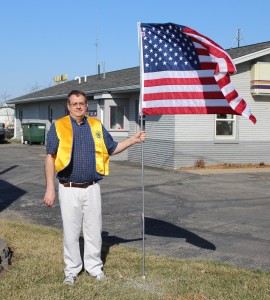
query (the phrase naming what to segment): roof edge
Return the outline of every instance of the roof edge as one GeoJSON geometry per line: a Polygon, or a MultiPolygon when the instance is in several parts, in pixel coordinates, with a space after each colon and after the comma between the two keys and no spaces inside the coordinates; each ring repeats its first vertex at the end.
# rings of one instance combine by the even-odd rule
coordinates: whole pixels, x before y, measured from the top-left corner
{"type": "MultiPolygon", "coordinates": [[[[140,89],[140,85],[132,85],[130,86],[124,86],[120,87],[110,88],[95,90],[85,91],[85,93],[87,96],[91,96],[99,93],[110,92],[127,92],[136,91],[140,89]]],[[[67,93],[65,94],[56,95],[52,96],[48,96],[32,98],[28,98],[16,100],[10,100],[6,102],[9,104],[16,104],[32,102],[36,102],[47,101],[66,98],[68,95],[67,93]]]]}
{"type": "Polygon", "coordinates": [[[233,60],[235,64],[239,64],[250,60],[258,58],[258,57],[270,54],[270,47],[259,51],[254,52],[250,54],[246,55],[233,59],[233,60]]]}

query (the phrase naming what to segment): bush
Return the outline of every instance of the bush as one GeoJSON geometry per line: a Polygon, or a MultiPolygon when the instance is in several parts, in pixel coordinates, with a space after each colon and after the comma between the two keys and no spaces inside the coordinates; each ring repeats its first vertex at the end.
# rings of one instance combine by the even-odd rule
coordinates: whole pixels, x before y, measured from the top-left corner
{"type": "Polygon", "coordinates": [[[205,163],[203,159],[200,159],[196,161],[195,160],[194,167],[199,168],[204,168],[205,167],[205,163]]]}

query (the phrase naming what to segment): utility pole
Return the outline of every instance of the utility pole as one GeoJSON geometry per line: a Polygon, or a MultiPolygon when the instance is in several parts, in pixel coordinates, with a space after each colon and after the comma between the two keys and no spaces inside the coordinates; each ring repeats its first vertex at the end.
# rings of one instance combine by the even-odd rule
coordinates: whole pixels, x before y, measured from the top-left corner
{"type": "Polygon", "coordinates": [[[235,42],[236,40],[237,42],[237,46],[239,49],[240,45],[240,41],[243,40],[244,40],[244,38],[241,34],[241,29],[237,29],[236,35],[235,37],[232,45],[231,47],[232,49],[235,42]]]}
{"type": "Polygon", "coordinates": [[[98,47],[99,47],[98,30],[98,12],[96,12],[96,44],[95,42],[96,50],[96,71],[97,75],[99,71],[98,69],[99,59],[99,51],[98,47]]]}

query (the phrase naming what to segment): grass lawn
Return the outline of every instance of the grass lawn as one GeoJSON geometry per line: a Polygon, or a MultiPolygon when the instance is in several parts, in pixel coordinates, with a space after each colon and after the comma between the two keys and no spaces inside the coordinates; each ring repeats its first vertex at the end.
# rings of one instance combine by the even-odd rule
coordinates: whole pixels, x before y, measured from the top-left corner
{"type": "Polygon", "coordinates": [[[61,230],[53,228],[35,225],[22,222],[14,222],[0,219],[0,237],[6,241],[14,254],[11,267],[0,273],[0,299],[7,300],[26,300],[95,299],[137,299],[192,300],[215,299],[229,299],[242,300],[254,299],[259,300],[270,299],[270,273],[256,270],[252,271],[234,267],[229,265],[204,261],[183,260],[146,253],[145,258],[146,279],[142,279],[141,273],[142,265],[142,251],[117,245],[112,247],[103,246],[103,256],[105,260],[104,271],[108,277],[108,281],[98,282],[84,272],[79,276],[73,286],[63,286],[63,263],[62,250],[63,243],[61,230]]]}

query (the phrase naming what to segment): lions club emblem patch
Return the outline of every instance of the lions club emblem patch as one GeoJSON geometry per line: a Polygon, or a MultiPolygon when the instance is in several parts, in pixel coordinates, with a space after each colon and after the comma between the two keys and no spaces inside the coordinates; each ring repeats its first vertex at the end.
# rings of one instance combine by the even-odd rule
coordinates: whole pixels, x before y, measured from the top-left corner
{"type": "Polygon", "coordinates": [[[96,132],[96,136],[99,140],[101,137],[101,132],[99,131],[96,132]]]}

